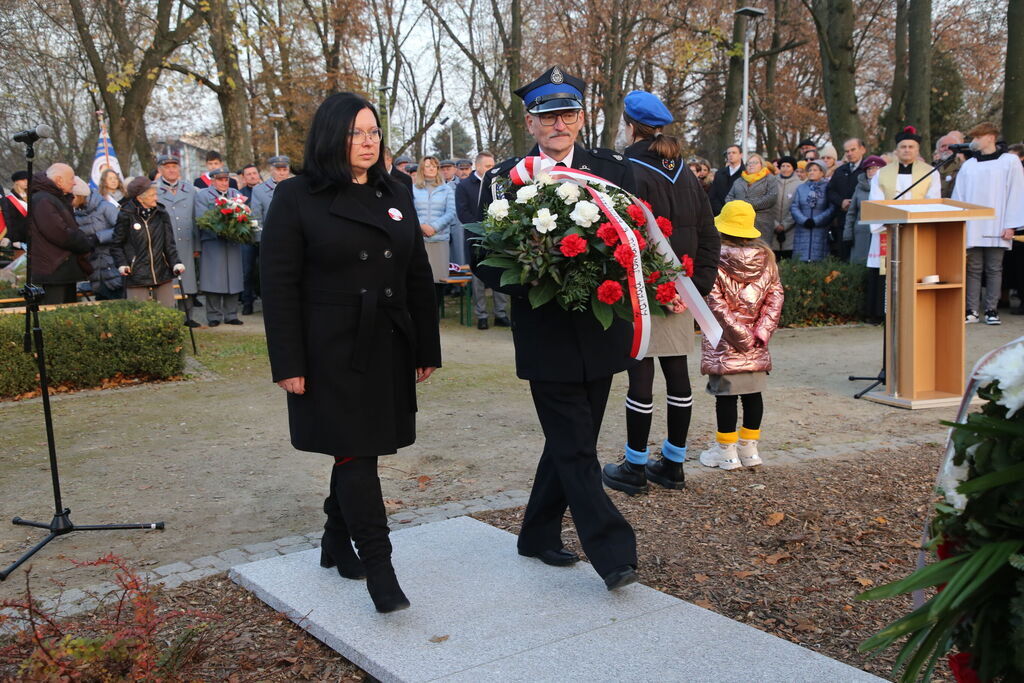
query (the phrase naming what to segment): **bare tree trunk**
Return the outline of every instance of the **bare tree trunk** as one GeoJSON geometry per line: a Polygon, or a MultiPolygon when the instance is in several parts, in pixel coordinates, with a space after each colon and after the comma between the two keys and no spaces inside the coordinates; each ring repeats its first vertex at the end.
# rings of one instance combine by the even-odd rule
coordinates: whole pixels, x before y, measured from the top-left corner
{"type": "Polygon", "coordinates": [[[1009,0],[1007,18],[1007,43],[1002,128],[1003,138],[1011,143],[1024,140],[1024,42],[1021,37],[1024,32],[1024,0],[1009,0]]]}
{"type": "Polygon", "coordinates": [[[856,94],[856,68],[853,36],[855,24],[853,0],[812,0],[811,11],[818,36],[822,66],[823,88],[831,139],[837,146],[850,137],[863,137],[863,126],[859,116],[856,94]]]}
{"type": "Polygon", "coordinates": [[[894,41],[894,72],[892,86],[890,94],[890,106],[882,120],[883,142],[891,141],[902,128],[906,117],[907,63],[907,41],[908,37],[907,8],[907,0],[896,0],[895,36],[894,41]]]}
{"type": "Polygon", "coordinates": [[[208,0],[210,8],[206,17],[210,32],[209,41],[220,82],[216,92],[223,120],[225,139],[225,158],[229,168],[237,170],[246,163],[252,162],[253,149],[250,124],[251,118],[244,77],[240,69],[236,45],[238,37],[236,33],[235,16],[228,6],[227,0],[208,0]]]}
{"type": "MultiPolygon", "coordinates": [[[[709,141],[709,152],[712,156],[712,163],[719,161],[727,146],[736,143],[736,126],[742,101],[743,63],[742,47],[749,18],[735,14],[734,20],[731,50],[729,58],[724,97],[724,106],[717,130],[715,131],[713,140],[709,141]]],[[[744,4],[743,0],[736,0],[737,10],[744,4]]]]}
{"type": "Polygon", "coordinates": [[[780,18],[785,6],[784,0],[774,0],[774,7],[771,46],[771,54],[766,58],[765,73],[765,96],[761,107],[764,113],[765,137],[765,150],[768,155],[773,157],[780,154],[776,118],[775,83],[779,53],[778,51],[781,46],[780,18]]]}
{"type": "Polygon", "coordinates": [[[932,5],[931,0],[909,0],[908,22],[909,40],[908,96],[906,108],[908,122],[916,128],[922,137],[921,149],[923,154],[930,149],[930,141],[931,65],[932,54],[931,35],[931,17],[932,5]]]}

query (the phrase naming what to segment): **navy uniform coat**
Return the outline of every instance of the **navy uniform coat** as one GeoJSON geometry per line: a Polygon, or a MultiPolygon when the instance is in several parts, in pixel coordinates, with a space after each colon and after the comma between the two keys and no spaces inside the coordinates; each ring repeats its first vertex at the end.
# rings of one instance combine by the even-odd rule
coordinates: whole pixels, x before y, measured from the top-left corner
{"type": "Polygon", "coordinates": [[[300,176],[280,182],[265,220],[261,265],[264,316],[273,380],[306,377],[306,394],[287,394],[291,440],[296,449],[338,456],[373,456],[393,453],[415,441],[415,367],[440,367],[441,359],[437,313],[432,275],[411,195],[393,180],[380,178],[366,185],[312,187],[308,178],[300,176]]]}
{"type": "MultiPolygon", "coordinates": [[[[472,271],[490,288],[510,295],[512,307],[512,329],[515,346],[517,377],[527,380],[561,382],[583,382],[610,376],[637,363],[629,355],[632,336],[632,325],[616,316],[608,330],[604,330],[590,311],[566,311],[554,300],[536,309],[528,302],[528,287],[517,285],[499,287],[502,269],[478,265],[487,256],[472,249],[472,271]]],[[[635,189],[632,167],[623,156],[607,149],[586,149],[576,144],[571,167],[599,176],[632,193],[635,189]]],[[[495,178],[506,177],[520,159],[514,157],[491,169],[483,180],[485,188],[490,188],[495,178]]],[[[480,204],[484,213],[493,198],[492,193],[485,189],[480,204]]],[[[537,156],[540,152],[536,146],[530,154],[537,156]]]]}
{"type": "MultiPolygon", "coordinates": [[[[243,278],[241,244],[222,239],[209,230],[199,230],[199,249],[201,253],[199,277],[202,291],[214,294],[237,294],[243,291],[243,278]]],[[[196,194],[194,214],[196,221],[205,213],[215,206],[215,199],[221,195],[212,187],[201,190],[196,194]]],[[[240,195],[240,191],[229,188],[224,196],[232,198],[240,195]]]]}

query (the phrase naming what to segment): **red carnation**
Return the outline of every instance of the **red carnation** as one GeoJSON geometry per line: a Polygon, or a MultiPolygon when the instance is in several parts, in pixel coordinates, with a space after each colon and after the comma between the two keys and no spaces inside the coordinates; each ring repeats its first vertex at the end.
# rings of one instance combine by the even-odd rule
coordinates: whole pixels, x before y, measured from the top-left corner
{"type": "Polygon", "coordinates": [[[623,296],[623,289],[619,282],[610,280],[606,280],[597,288],[596,293],[598,300],[609,305],[613,304],[620,300],[623,296]]]}
{"type": "Polygon", "coordinates": [[[619,239],[618,233],[612,224],[608,222],[604,222],[598,226],[596,233],[599,238],[603,240],[608,247],[614,246],[618,243],[619,239]]]}
{"type": "Polygon", "coordinates": [[[637,230],[633,230],[633,233],[637,241],[638,246],[641,251],[646,248],[647,244],[642,234],[637,230]]]}
{"type": "Polygon", "coordinates": [[[668,282],[658,286],[656,290],[656,298],[659,303],[666,305],[675,299],[678,294],[676,289],[674,283],[668,282]]]}
{"type": "Polygon", "coordinates": [[[245,216],[244,215],[241,215],[237,216],[237,221],[239,222],[243,222],[247,220],[245,216]]]}
{"type": "Polygon", "coordinates": [[[654,271],[647,277],[646,282],[649,284],[654,284],[661,276],[661,271],[654,271]]]}
{"type": "Polygon", "coordinates": [[[646,225],[646,218],[642,209],[634,204],[631,204],[627,209],[627,214],[636,226],[641,227],[646,225]]]}
{"type": "Polygon", "coordinates": [[[563,255],[571,258],[586,252],[587,250],[587,241],[578,234],[571,234],[564,237],[560,243],[560,250],[563,255]]]}
{"type": "Polygon", "coordinates": [[[652,205],[647,201],[642,199],[640,199],[641,204],[647,208],[649,210],[653,211],[652,205]]]}
{"type": "Polygon", "coordinates": [[[971,665],[971,654],[968,652],[959,652],[959,653],[948,656],[948,663],[956,681],[963,683],[979,683],[981,680],[977,672],[971,665]]]}
{"type": "Polygon", "coordinates": [[[667,238],[671,236],[674,229],[672,224],[670,220],[662,216],[656,217],[656,223],[664,236],[667,238]]]}
{"type": "Polygon", "coordinates": [[[688,255],[684,254],[681,259],[681,264],[684,270],[684,274],[688,277],[692,277],[694,272],[694,264],[692,258],[688,255]]]}
{"type": "Polygon", "coordinates": [[[229,215],[233,212],[229,209],[220,209],[220,212],[224,215],[229,215]]]}
{"type": "Polygon", "coordinates": [[[628,270],[632,264],[633,258],[633,253],[631,248],[626,244],[621,244],[614,250],[614,257],[623,268],[628,270]]]}

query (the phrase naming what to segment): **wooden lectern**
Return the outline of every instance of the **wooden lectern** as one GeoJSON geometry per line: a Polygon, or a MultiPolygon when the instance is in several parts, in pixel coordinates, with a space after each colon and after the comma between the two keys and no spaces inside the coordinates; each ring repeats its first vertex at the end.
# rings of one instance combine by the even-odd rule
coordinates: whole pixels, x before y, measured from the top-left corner
{"type": "Polygon", "coordinates": [[[965,221],[995,217],[992,208],[946,199],[863,201],[860,219],[861,223],[885,223],[887,228],[886,281],[886,328],[885,389],[868,393],[864,398],[884,404],[912,409],[959,405],[965,388],[965,275],[966,253],[965,221]],[[938,282],[922,282],[926,277],[938,275],[938,282]]]}

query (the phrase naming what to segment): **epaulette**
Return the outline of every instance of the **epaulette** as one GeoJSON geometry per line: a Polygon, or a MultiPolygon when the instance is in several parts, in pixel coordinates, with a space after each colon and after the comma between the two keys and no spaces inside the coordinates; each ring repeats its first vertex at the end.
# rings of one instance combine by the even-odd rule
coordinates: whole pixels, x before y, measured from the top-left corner
{"type": "Polygon", "coordinates": [[[502,175],[507,175],[515,165],[521,161],[522,157],[514,157],[504,161],[500,164],[492,168],[490,172],[493,176],[502,175]]]}
{"type": "Polygon", "coordinates": [[[588,151],[594,156],[620,164],[625,165],[625,157],[615,150],[604,148],[592,148],[588,151]]]}

